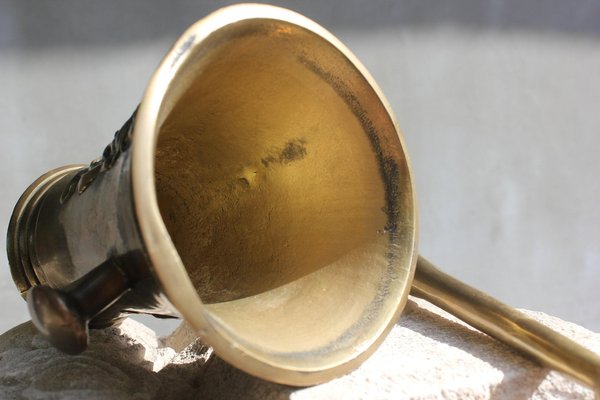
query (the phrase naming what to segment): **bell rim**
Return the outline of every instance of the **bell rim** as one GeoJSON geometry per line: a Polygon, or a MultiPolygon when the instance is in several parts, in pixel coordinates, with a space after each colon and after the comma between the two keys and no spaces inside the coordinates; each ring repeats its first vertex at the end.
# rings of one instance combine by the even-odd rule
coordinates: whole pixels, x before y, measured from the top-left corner
{"type": "Polygon", "coordinates": [[[378,85],[356,56],[332,34],[315,22],[295,12],[280,7],[258,4],[238,4],[220,9],[196,22],[183,33],[167,54],[151,78],[140,105],[134,130],[131,152],[132,156],[132,182],[134,210],[145,250],[151,262],[150,267],[162,290],[188,323],[201,335],[202,340],[213,347],[218,355],[231,364],[254,376],[284,384],[299,386],[316,384],[338,377],[355,369],[377,349],[395,324],[407,302],[418,256],[418,214],[412,169],[402,134],[389,104],[378,85]],[[164,96],[172,79],[196,46],[200,46],[206,37],[229,24],[258,18],[277,20],[299,26],[317,35],[343,54],[368,82],[390,117],[400,142],[409,176],[412,204],[413,234],[410,260],[404,282],[404,289],[393,316],[366,348],[360,350],[358,354],[342,363],[313,369],[292,367],[268,361],[257,354],[239,345],[233,345],[227,333],[210,315],[197,293],[191,281],[162,219],[158,204],[154,175],[155,161],[154,157],[159,129],[157,122],[164,96]]]}

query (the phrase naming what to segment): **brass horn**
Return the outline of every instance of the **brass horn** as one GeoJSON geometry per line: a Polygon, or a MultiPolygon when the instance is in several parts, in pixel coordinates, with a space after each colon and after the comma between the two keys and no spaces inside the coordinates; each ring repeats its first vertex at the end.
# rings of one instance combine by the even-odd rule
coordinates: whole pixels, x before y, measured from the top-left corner
{"type": "Polygon", "coordinates": [[[237,367],[261,378],[292,385],[313,384],[337,377],[358,366],[377,348],[398,318],[410,292],[428,300],[544,364],[597,389],[600,369],[600,357],[497,301],[441,273],[417,254],[417,210],[411,170],[404,143],[388,103],[365,68],[339,40],[314,22],[294,12],[266,5],[236,5],[219,10],[191,26],[170,50],[154,74],[136,112],[117,133],[100,158],[87,165],[66,166],[46,173],[28,188],[17,203],[8,230],[7,248],[13,280],[27,301],[34,325],[58,348],[72,354],[86,349],[89,328],[113,324],[129,312],[184,318],[219,356],[237,367]]]}

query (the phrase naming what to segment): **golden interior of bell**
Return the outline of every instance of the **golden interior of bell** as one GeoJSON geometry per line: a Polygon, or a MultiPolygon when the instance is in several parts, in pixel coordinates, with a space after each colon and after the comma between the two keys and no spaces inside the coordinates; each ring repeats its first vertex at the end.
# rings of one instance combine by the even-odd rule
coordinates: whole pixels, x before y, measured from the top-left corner
{"type": "Polygon", "coordinates": [[[220,29],[201,43],[168,89],[159,119],[160,129],[156,153],[156,183],[159,205],[164,222],[190,277],[211,316],[236,337],[236,345],[244,346],[267,357],[283,359],[301,365],[308,359],[322,357],[324,363],[333,363],[351,357],[378,337],[393,317],[406,291],[414,234],[414,216],[410,179],[402,149],[389,114],[367,81],[336,47],[314,33],[290,24],[271,20],[249,20],[220,29]]]}

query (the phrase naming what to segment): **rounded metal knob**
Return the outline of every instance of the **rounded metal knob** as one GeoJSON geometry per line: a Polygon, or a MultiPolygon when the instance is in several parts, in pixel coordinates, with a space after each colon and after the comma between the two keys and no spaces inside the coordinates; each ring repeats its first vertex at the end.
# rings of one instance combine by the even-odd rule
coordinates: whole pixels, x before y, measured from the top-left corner
{"type": "Polygon", "coordinates": [[[89,339],[89,321],[111,305],[130,289],[130,281],[119,265],[113,260],[108,260],[65,288],[57,289],[44,285],[33,286],[27,293],[28,308],[34,325],[49,341],[54,347],[68,354],[78,354],[86,349],[89,339]]]}
{"type": "Polygon", "coordinates": [[[80,353],[86,349],[88,342],[88,320],[81,315],[73,304],[70,304],[69,298],[65,293],[47,286],[34,286],[27,292],[27,301],[30,315],[33,323],[36,327],[50,342],[53,346],[66,353],[71,354],[76,354],[80,353]]]}

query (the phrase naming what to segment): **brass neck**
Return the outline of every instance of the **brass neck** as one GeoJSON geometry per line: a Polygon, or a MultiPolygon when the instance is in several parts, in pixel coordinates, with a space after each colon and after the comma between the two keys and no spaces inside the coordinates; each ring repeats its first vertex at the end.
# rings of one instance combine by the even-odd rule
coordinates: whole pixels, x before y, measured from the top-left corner
{"type": "Polygon", "coordinates": [[[40,203],[44,198],[47,192],[58,184],[64,184],[70,180],[68,176],[72,175],[83,167],[79,165],[67,165],[50,171],[43,175],[30,185],[20,198],[14,209],[8,228],[7,239],[7,253],[12,277],[21,295],[25,297],[26,293],[31,287],[47,283],[42,272],[34,250],[31,246],[33,236],[35,232],[40,203]]]}

